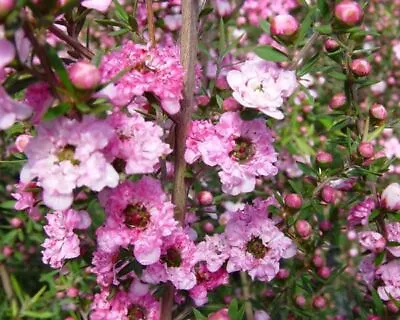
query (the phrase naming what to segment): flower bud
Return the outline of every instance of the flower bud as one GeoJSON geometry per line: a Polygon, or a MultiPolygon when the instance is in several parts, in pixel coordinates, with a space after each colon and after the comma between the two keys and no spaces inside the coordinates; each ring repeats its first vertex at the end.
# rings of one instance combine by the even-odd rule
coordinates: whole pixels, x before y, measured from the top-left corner
{"type": "Polygon", "coordinates": [[[15,145],[18,151],[22,153],[25,149],[29,142],[32,137],[31,135],[27,134],[21,134],[16,138],[15,145]]]}
{"type": "Polygon", "coordinates": [[[197,194],[197,199],[200,205],[205,206],[211,205],[213,201],[213,195],[208,191],[202,191],[197,194]]]}
{"type": "Polygon", "coordinates": [[[214,230],[214,226],[211,222],[207,222],[203,224],[203,230],[208,233],[212,233],[214,230]]]}
{"type": "Polygon", "coordinates": [[[219,311],[213,313],[209,315],[208,320],[229,320],[230,318],[228,314],[228,309],[226,308],[225,308],[218,310],[219,311]]]}
{"type": "Polygon", "coordinates": [[[4,19],[4,18],[14,9],[16,0],[0,0],[0,20],[4,19]]]}
{"type": "Polygon", "coordinates": [[[270,30],[271,30],[271,34],[280,37],[290,37],[294,35],[297,31],[299,27],[299,25],[297,21],[292,15],[288,14],[283,14],[275,16],[271,19],[270,30]]]}
{"type": "Polygon", "coordinates": [[[312,232],[312,228],[308,221],[304,220],[297,220],[295,226],[296,231],[298,235],[304,239],[306,239],[310,236],[312,232]]]}
{"type": "Polygon", "coordinates": [[[333,39],[327,39],[324,44],[325,49],[329,52],[333,52],[337,50],[340,47],[337,41],[333,39]]]}
{"type": "Polygon", "coordinates": [[[2,252],[2,254],[6,257],[10,257],[13,253],[14,251],[12,247],[10,246],[4,246],[2,252]]]}
{"type": "Polygon", "coordinates": [[[289,270],[284,268],[281,268],[278,273],[277,276],[277,278],[283,280],[288,278],[290,274],[289,270]]]}
{"type": "Polygon", "coordinates": [[[329,107],[332,109],[336,109],[340,108],[346,104],[346,95],[343,93],[336,93],[331,99],[329,103],[329,107]]]}
{"type": "Polygon", "coordinates": [[[319,268],[317,273],[318,273],[319,276],[324,279],[328,279],[330,277],[331,273],[331,269],[329,267],[325,266],[324,266],[320,268],[319,268]]]}
{"type": "Polygon", "coordinates": [[[69,77],[73,85],[77,88],[83,90],[90,90],[95,88],[100,82],[100,73],[97,67],[87,62],[82,61],[74,64],[69,68],[69,77]]]}
{"type": "Polygon", "coordinates": [[[397,313],[399,311],[399,307],[392,301],[390,301],[387,303],[387,307],[389,311],[393,313],[397,313]]]}
{"type": "Polygon", "coordinates": [[[326,306],[326,299],[324,297],[320,296],[316,296],[313,300],[313,306],[317,309],[324,309],[326,306]]]}
{"type": "Polygon", "coordinates": [[[67,296],[71,298],[77,297],[79,293],[79,290],[77,288],[73,287],[69,288],[68,288],[66,292],[67,296]]]}
{"type": "Polygon", "coordinates": [[[375,315],[368,315],[367,320],[381,320],[381,318],[379,316],[375,315]]]}
{"type": "Polygon", "coordinates": [[[369,142],[364,142],[366,141],[362,142],[361,142],[358,147],[358,151],[361,156],[365,158],[371,158],[375,153],[373,144],[369,142]]]}
{"type": "Polygon", "coordinates": [[[361,22],[361,21],[363,17],[363,11],[360,5],[355,1],[348,0],[344,0],[339,3],[335,6],[335,15],[338,20],[342,23],[348,26],[353,26],[361,22]]]}
{"type": "Polygon", "coordinates": [[[323,151],[319,151],[316,156],[316,161],[319,163],[324,165],[332,163],[333,159],[332,155],[330,153],[323,151]]]}
{"type": "Polygon", "coordinates": [[[318,268],[323,266],[325,263],[325,262],[322,256],[318,254],[315,254],[312,259],[312,261],[314,265],[314,266],[318,268]]]}
{"type": "Polygon", "coordinates": [[[300,295],[298,296],[296,296],[295,300],[296,304],[300,307],[302,307],[306,304],[306,300],[304,296],[300,295]]]}
{"type": "Polygon", "coordinates": [[[390,211],[395,211],[400,210],[400,184],[398,183],[392,183],[386,187],[382,193],[381,198],[381,203],[382,207],[390,211]]]}
{"type": "Polygon", "coordinates": [[[322,200],[326,203],[333,203],[335,199],[336,191],[335,189],[330,186],[326,186],[322,188],[321,196],[322,200]]]}
{"type": "Polygon", "coordinates": [[[353,60],[351,63],[350,68],[354,75],[362,77],[365,76],[369,75],[369,74],[371,71],[371,65],[366,59],[362,58],[360,58],[353,60]]]}
{"type": "Polygon", "coordinates": [[[232,97],[228,97],[230,98],[225,99],[222,104],[224,111],[237,111],[241,109],[241,107],[237,101],[232,97]]]}
{"type": "Polygon", "coordinates": [[[386,119],[388,114],[386,109],[383,105],[375,103],[371,106],[370,111],[371,116],[378,120],[384,120],[386,119]]]}
{"type": "Polygon", "coordinates": [[[324,220],[320,222],[319,227],[321,231],[326,232],[332,229],[332,223],[328,220],[324,220]]]}
{"type": "Polygon", "coordinates": [[[286,206],[291,209],[297,209],[301,208],[302,204],[302,197],[298,194],[293,193],[285,196],[284,201],[286,206]]]}
{"type": "Polygon", "coordinates": [[[19,218],[15,217],[10,220],[10,225],[14,227],[15,228],[19,228],[23,225],[23,221],[19,218]]]}

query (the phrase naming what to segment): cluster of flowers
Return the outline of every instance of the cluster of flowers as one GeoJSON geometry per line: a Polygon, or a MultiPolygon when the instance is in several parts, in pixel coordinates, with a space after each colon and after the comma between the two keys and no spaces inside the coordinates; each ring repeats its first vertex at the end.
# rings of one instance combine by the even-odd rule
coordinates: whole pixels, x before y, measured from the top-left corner
{"type": "MultiPolygon", "coordinates": [[[[394,222],[388,223],[383,221],[378,226],[378,231],[358,231],[358,237],[359,243],[368,253],[363,259],[360,264],[360,269],[361,275],[365,283],[370,287],[377,286],[377,291],[381,299],[385,301],[396,300],[400,300],[400,259],[400,222],[394,222]],[[382,263],[375,264],[379,255],[384,255],[382,263]]],[[[396,211],[400,209],[400,185],[397,183],[392,183],[383,191],[380,199],[376,200],[371,198],[367,198],[353,207],[350,211],[348,216],[349,228],[352,229],[359,225],[367,226],[369,217],[374,209],[379,208],[381,216],[386,211],[396,211]]]]}

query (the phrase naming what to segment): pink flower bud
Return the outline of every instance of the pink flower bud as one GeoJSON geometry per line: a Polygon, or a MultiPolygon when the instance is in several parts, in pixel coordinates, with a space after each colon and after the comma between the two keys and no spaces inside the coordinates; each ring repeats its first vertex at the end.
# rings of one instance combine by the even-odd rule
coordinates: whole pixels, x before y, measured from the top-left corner
{"type": "Polygon", "coordinates": [[[219,311],[213,313],[208,316],[208,320],[229,320],[230,318],[228,314],[228,309],[226,308],[225,308],[218,310],[219,311]]]}
{"type": "Polygon", "coordinates": [[[361,156],[365,158],[368,158],[372,157],[375,153],[374,147],[372,143],[368,142],[361,142],[358,147],[358,151],[361,156]]]}
{"type": "Polygon", "coordinates": [[[331,99],[329,103],[329,107],[332,109],[336,109],[340,108],[346,104],[346,95],[343,93],[336,93],[331,99]]]}
{"type": "Polygon", "coordinates": [[[315,254],[312,259],[312,261],[314,265],[314,266],[318,268],[323,266],[325,263],[325,262],[322,256],[318,254],[315,254]]]}
{"type": "Polygon", "coordinates": [[[348,0],[344,0],[336,5],[335,8],[335,15],[338,20],[342,23],[349,26],[353,26],[361,22],[361,21],[363,17],[363,11],[360,5],[355,1],[348,0]]]}
{"type": "Polygon", "coordinates": [[[90,90],[95,88],[100,82],[101,76],[100,78],[100,73],[96,66],[84,61],[80,61],[72,65],[69,69],[69,76],[72,83],[76,88],[84,90],[90,90]]]}
{"type": "Polygon", "coordinates": [[[275,16],[271,20],[270,29],[272,35],[289,37],[294,35],[297,31],[299,27],[299,25],[297,21],[292,15],[288,14],[283,14],[275,16]]]}
{"type": "Polygon", "coordinates": [[[71,298],[77,297],[79,293],[79,290],[77,288],[73,287],[69,288],[68,288],[66,292],[67,296],[71,298]]]}
{"type": "Polygon", "coordinates": [[[366,59],[360,58],[358,59],[356,59],[351,62],[350,68],[353,73],[354,74],[361,77],[369,75],[369,74],[371,71],[371,65],[366,59]]]}
{"type": "Polygon", "coordinates": [[[332,229],[332,223],[328,220],[324,220],[320,222],[319,227],[321,231],[326,232],[332,229]]]}
{"type": "Polygon", "coordinates": [[[303,202],[302,199],[301,195],[293,193],[285,196],[284,201],[287,207],[293,209],[297,209],[301,208],[303,202]]]}
{"type": "Polygon", "coordinates": [[[63,291],[60,291],[56,293],[56,297],[57,299],[61,299],[64,298],[65,294],[63,291]]]}
{"type": "Polygon", "coordinates": [[[15,0],[0,0],[0,19],[2,19],[4,18],[14,9],[15,5],[15,0]]]}
{"type": "Polygon", "coordinates": [[[19,228],[23,225],[23,221],[19,218],[15,217],[10,220],[10,225],[14,227],[15,228],[19,228]]]}
{"type": "Polygon", "coordinates": [[[25,134],[21,134],[16,138],[15,145],[18,151],[22,153],[25,149],[29,142],[32,137],[31,135],[25,134]]]}
{"type": "Polygon", "coordinates": [[[322,188],[321,196],[322,200],[326,203],[333,203],[336,197],[335,198],[336,192],[336,190],[330,186],[326,186],[322,188]]]}
{"type": "Polygon", "coordinates": [[[312,232],[312,228],[308,221],[304,220],[297,220],[295,225],[295,229],[298,235],[303,238],[305,239],[309,237],[310,236],[312,232]]]}
{"type": "Polygon", "coordinates": [[[387,117],[388,113],[386,109],[383,105],[375,103],[371,106],[370,111],[371,116],[379,120],[385,120],[387,117]]]}
{"type": "Polygon", "coordinates": [[[337,50],[340,47],[337,41],[333,39],[327,39],[324,44],[325,49],[329,52],[333,52],[337,50]]]}
{"type": "Polygon", "coordinates": [[[386,187],[382,193],[381,198],[381,203],[382,207],[390,211],[395,211],[400,210],[400,184],[398,183],[392,183],[386,187]]]}
{"type": "Polygon", "coordinates": [[[10,257],[13,253],[13,248],[10,246],[4,246],[2,252],[2,254],[6,257],[10,257]]]}
{"type": "Polygon", "coordinates": [[[318,273],[319,276],[324,279],[328,279],[330,277],[331,273],[331,269],[329,267],[325,266],[324,266],[320,268],[319,268],[317,273],[318,273]]]}
{"type": "Polygon", "coordinates": [[[281,268],[278,273],[277,276],[277,278],[283,280],[288,278],[290,274],[289,270],[284,268],[281,268]]]}
{"type": "Polygon", "coordinates": [[[319,151],[316,156],[316,161],[321,164],[327,164],[332,163],[333,159],[332,155],[330,153],[323,151],[319,151]]]}
{"type": "Polygon", "coordinates": [[[313,300],[313,306],[317,309],[324,309],[326,306],[326,299],[324,297],[320,296],[316,296],[313,300]]]}
{"type": "Polygon", "coordinates": [[[368,315],[367,320],[380,320],[382,319],[378,316],[374,315],[368,315]]]}
{"type": "Polygon", "coordinates": [[[306,304],[306,300],[304,296],[300,295],[298,296],[296,296],[295,300],[296,304],[300,307],[302,307],[306,304]]]}
{"type": "Polygon", "coordinates": [[[206,106],[210,101],[210,97],[206,95],[200,95],[202,96],[198,96],[196,99],[197,104],[201,106],[206,106]]]}
{"type": "Polygon", "coordinates": [[[204,222],[203,229],[204,231],[208,233],[212,233],[214,230],[214,225],[210,222],[206,222],[205,224],[204,222]]]}
{"type": "Polygon", "coordinates": [[[223,109],[226,111],[237,111],[241,109],[241,107],[237,101],[232,97],[229,97],[223,101],[223,109]]]}
{"type": "Polygon", "coordinates": [[[208,191],[202,191],[197,194],[197,199],[200,205],[205,206],[211,205],[213,200],[213,195],[208,191]]]}
{"type": "Polygon", "coordinates": [[[399,307],[392,301],[390,301],[387,303],[387,307],[389,311],[393,313],[397,313],[399,311],[399,307]]]}

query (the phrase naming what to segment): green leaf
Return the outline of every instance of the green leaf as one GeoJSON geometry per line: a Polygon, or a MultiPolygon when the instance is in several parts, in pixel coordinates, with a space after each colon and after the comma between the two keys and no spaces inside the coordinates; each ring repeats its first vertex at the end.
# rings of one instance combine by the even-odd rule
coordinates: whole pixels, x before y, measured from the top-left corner
{"type": "Polygon", "coordinates": [[[237,320],[237,317],[239,309],[238,303],[237,299],[233,299],[230,304],[228,308],[228,314],[230,319],[233,320],[237,320]]]}
{"type": "Polygon", "coordinates": [[[15,275],[10,275],[11,284],[15,293],[19,300],[21,304],[23,304],[25,300],[22,290],[18,282],[14,276],[15,275]]]}
{"type": "Polygon", "coordinates": [[[115,13],[117,17],[118,18],[123,21],[127,23],[129,23],[129,17],[128,13],[124,10],[123,6],[120,4],[118,0],[114,0],[115,9],[115,13]]]}
{"type": "Polygon", "coordinates": [[[254,49],[254,51],[256,55],[265,60],[270,61],[277,62],[281,62],[288,61],[288,57],[282,52],[272,47],[268,46],[260,46],[254,49]]]}
{"type": "Polygon", "coordinates": [[[36,319],[44,319],[53,318],[54,316],[54,314],[50,312],[46,311],[25,311],[21,314],[26,317],[30,317],[36,319]]]}
{"type": "Polygon", "coordinates": [[[347,79],[347,76],[344,74],[340,72],[334,71],[332,71],[328,73],[328,75],[338,80],[343,80],[343,81],[347,79]]]}
{"type": "Polygon", "coordinates": [[[296,163],[299,167],[301,171],[307,175],[314,176],[312,177],[317,177],[319,173],[312,168],[306,164],[305,164],[301,162],[296,162],[296,163]]]}
{"type": "Polygon", "coordinates": [[[202,9],[199,15],[199,19],[208,15],[213,11],[213,8],[211,7],[204,7],[206,8],[202,9]]]}
{"type": "Polygon", "coordinates": [[[378,210],[373,210],[371,214],[369,215],[368,220],[370,222],[374,220],[374,219],[380,215],[380,211],[378,210]]]}
{"type": "Polygon", "coordinates": [[[14,200],[9,200],[5,201],[4,200],[1,204],[0,202],[0,208],[2,209],[6,209],[10,210],[14,209],[14,208],[16,201],[14,200]]]}
{"type": "Polygon", "coordinates": [[[295,135],[294,140],[298,147],[300,152],[304,154],[311,155],[315,155],[315,150],[309,146],[309,144],[303,139],[296,136],[295,135]]]}
{"type": "Polygon", "coordinates": [[[226,36],[225,33],[225,28],[224,21],[221,17],[219,27],[219,52],[220,54],[224,51],[227,46],[226,36]]]}
{"type": "Polygon", "coordinates": [[[193,313],[195,317],[196,320],[207,320],[207,317],[202,314],[201,312],[194,308],[193,309],[193,313]]]}
{"type": "Polygon", "coordinates": [[[263,31],[268,34],[270,34],[270,25],[267,21],[263,20],[260,22],[260,26],[263,31]]]}
{"type": "Polygon", "coordinates": [[[320,55],[320,53],[317,53],[308,60],[306,60],[306,61],[302,67],[297,71],[297,75],[300,77],[310,72],[314,65],[318,62],[320,55]]]}
{"type": "Polygon", "coordinates": [[[70,109],[70,105],[66,103],[61,103],[61,104],[53,108],[50,108],[43,116],[43,120],[47,121],[52,120],[67,113],[70,109]]]}
{"type": "Polygon", "coordinates": [[[394,241],[389,241],[387,244],[388,247],[395,247],[400,246],[400,242],[394,241]]]}
{"type": "Polygon", "coordinates": [[[127,25],[126,23],[114,20],[104,19],[97,19],[94,21],[103,26],[111,26],[126,27],[127,25]]]}
{"type": "Polygon", "coordinates": [[[378,253],[376,257],[375,258],[374,262],[375,266],[380,266],[383,262],[385,258],[385,251],[381,251],[383,252],[378,253]]]}
{"type": "Polygon", "coordinates": [[[317,5],[318,9],[323,17],[325,18],[325,17],[329,16],[330,10],[329,11],[329,6],[326,0],[317,0],[317,5]]]}
{"type": "Polygon", "coordinates": [[[322,34],[328,34],[328,35],[332,33],[332,26],[329,24],[325,25],[321,25],[315,28],[315,30],[322,34]]]}
{"type": "Polygon", "coordinates": [[[68,74],[62,61],[59,57],[57,51],[52,47],[48,47],[48,54],[51,64],[55,70],[58,76],[65,87],[68,91],[70,93],[74,96],[75,90],[69,78],[68,74]]]}
{"type": "Polygon", "coordinates": [[[302,42],[309,31],[313,23],[315,11],[314,9],[311,9],[306,15],[301,24],[300,28],[298,32],[297,38],[295,43],[296,47],[302,42]]]}
{"type": "Polygon", "coordinates": [[[127,28],[122,28],[122,29],[114,31],[108,34],[111,36],[120,36],[125,34],[131,31],[127,28]]]}
{"type": "Polygon", "coordinates": [[[374,288],[371,288],[371,291],[373,302],[375,312],[380,316],[383,316],[384,310],[384,305],[377,292],[374,288]]]}
{"type": "Polygon", "coordinates": [[[223,103],[223,99],[218,95],[216,95],[216,100],[218,105],[220,109],[222,109],[223,103]]]}

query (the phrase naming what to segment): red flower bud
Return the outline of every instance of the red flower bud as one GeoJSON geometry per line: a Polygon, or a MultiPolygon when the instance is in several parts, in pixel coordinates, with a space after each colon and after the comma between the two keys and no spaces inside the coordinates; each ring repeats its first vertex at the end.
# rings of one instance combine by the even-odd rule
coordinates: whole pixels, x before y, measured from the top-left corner
{"type": "Polygon", "coordinates": [[[296,296],[295,299],[297,305],[301,307],[302,307],[306,304],[306,300],[305,297],[300,295],[301,296],[296,296]]]}
{"type": "Polygon", "coordinates": [[[324,297],[320,296],[316,296],[313,300],[313,306],[317,309],[324,309],[326,306],[326,299],[324,297]]]}
{"type": "Polygon", "coordinates": [[[331,99],[329,103],[329,107],[332,109],[336,109],[340,108],[346,104],[346,95],[343,93],[336,93],[331,99]]]}
{"type": "Polygon", "coordinates": [[[386,119],[388,114],[386,109],[383,105],[374,103],[370,109],[370,113],[373,118],[380,120],[384,120],[386,119]]]}
{"type": "Polygon", "coordinates": [[[197,199],[200,205],[205,206],[211,205],[213,200],[213,195],[208,191],[202,191],[197,194],[197,199]]]}
{"type": "Polygon", "coordinates": [[[324,44],[326,51],[330,52],[334,52],[335,51],[340,47],[337,41],[333,39],[327,39],[324,44]]]}
{"type": "Polygon", "coordinates": [[[312,228],[308,221],[304,220],[297,220],[295,226],[296,231],[299,236],[305,239],[309,238],[312,232],[312,228]]]}
{"type": "Polygon", "coordinates": [[[333,203],[336,197],[335,198],[336,192],[336,190],[330,186],[326,186],[322,188],[321,196],[322,200],[327,203],[333,203]]]}
{"type": "Polygon", "coordinates": [[[365,158],[371,158],[375,153],[373,144],[369,142],[361,142],[358,147],[358,151],[361,156],[365,158]]]}
{"type": "Polygon", "coordinates": [[[333,158],[331,154],[327,152],[323,151],[319,151],[316,156],[316,161],[321,164],[328,164],[332,162],[333,160],[333,158]]]}
{"type": "Polygon", "coordinates": [[[302,198],[300,195],[294,193],[286,195],[284,199],[286,206],[292,209],[297,209],[301,208],[302,204],[302,198]]]}
{"type": "Polygon", "coordinates": [[[282,14],[276,16],[272,18],[270,26],[271,34],[277,36],[291,37],[292,36],[296,33],[299,27],[299,25],[297,21],[292,15],[288,14],[282,14]]]}
{"type": "Polygon", "coordinates": [[[324,279],[328,279],[330,277],[331,273],[331,269],[329,267],[325,266],[324,266],[320,268],[319,268],[317,273],[318,273],[319,276],[324,279]]]}
{"type": "Polygon", "coordinates": [[[100,82],[100,73],[97,67],[87,62],[82,61],[74,64],[69,68],[69,76],[72,83],[76,88],[84,90],[90,90],[95,88],[100,82]]]}
{"type": "Polygon", "coordinates": [[[369,62],[365,59],[361,58],[357,59],[356,59],[351,62],[350,68],[353,73],[354,74],[361,77],[369,75],[369,74],[371,71],[371,66],[369,62]]]}

